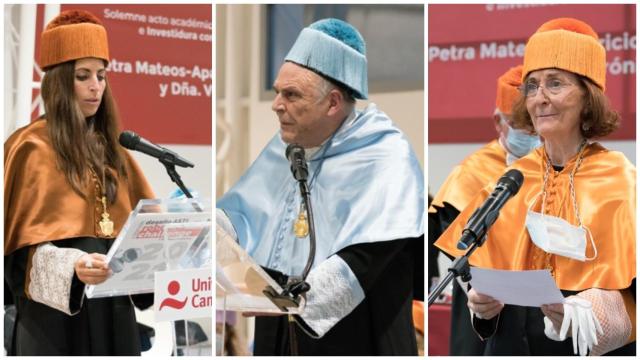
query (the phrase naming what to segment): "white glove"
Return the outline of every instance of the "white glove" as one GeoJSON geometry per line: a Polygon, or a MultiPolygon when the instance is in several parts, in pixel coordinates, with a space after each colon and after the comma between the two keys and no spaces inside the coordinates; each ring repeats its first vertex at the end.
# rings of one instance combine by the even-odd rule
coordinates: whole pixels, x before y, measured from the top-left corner
{"type": "Polygon", "coordinates": [[[594,346],[598,345],[597,334],[603,335],[602,327],[593,312],[591,302],[579,297],[573,296],[565,299],[563,306],[564,310],[564,316],[560,331],[560,334],[556,333],[552,323],[546,316],[544,317],[545,329],[545,335],[552,340],[563,341],[567,338],[567,334],[570,326],[572,330],[572,337],[574,353],[578,353],[582,356],[587,355],[587,350],[591,351],[594,346]]]}

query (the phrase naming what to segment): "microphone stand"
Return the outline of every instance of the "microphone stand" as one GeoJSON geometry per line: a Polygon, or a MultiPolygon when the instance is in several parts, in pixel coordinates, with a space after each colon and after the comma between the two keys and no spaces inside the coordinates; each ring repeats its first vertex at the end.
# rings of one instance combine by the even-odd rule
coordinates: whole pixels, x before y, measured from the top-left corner
{"type": "MultiPolygon", "coordinates": [[[[308,259],[305,267],[301,276],[303,281],[306,280],[308,274],[314,261],[316,248],[316,236],[314,222],[314,218],[311,203],[310,191],[309,190],[306,181],[300,181],[299,183],[300,191],[308,218],[309,226],[310,246],[308,259]]],[[[305,292],[309,290],[307,289],[305,292]]]]}
{"type": "Polygon", "coordinates": [[[499,214],[500,209],[509,198],[517,193],[522,185],[524,178],[521,172],[516,169],[511,169],[504,174],[498,181],[498,183],[489,197],[471,216],[461,235],[458,245],[458,249],[465,250],[470,242],[471,246],[464,255],[455,259],[452,265],[448,270],[447,276],[440,282],[429,296],[428,301],[428,306],[431,306],[447,285],[456,277],[460,276],[463,281],[467,282],[471,280],[470,270],[468,260],[472,253],[479,247],[483,245],[487,238],[486,233],[496,220],[499,214]]]}
{"type": "MultiPolygon", "coordinates": [[[[273,287],[268,286],[263,290],[263,294],[273,302],[282,312],[287,312],[287,307],[298,307],[300,303],[300,297],[310,290],[310,285],[305,281],[314,262],[316,246],[316,238],[313,214],[311,203],[310,192],[305,178],[298,181],[300,191],[308,218],[310,245],[308,260],[301,276],[292,276],[288,278],[287,283],[283,288],[282,292],[278,293],[273,287]]],[[[289,341],[290,355],[294,356],[298,355],[298,348],[295,329],[295,319],[293,315],[288,314],[289,336],[289,341]]]]}
{"type": "MultiPolygon", "coordinates": [[[[184,184],[179,174],[175,168],[175,164],[170,160],[164,157],[159,160],[165,167],[169,176],[173,182],[177,184],[178,186],[183,192],[188,199],[193,199],[192,195],[184,184]]],[[[188,346],[188,338],[189,334],[188,329],[188,324],[187,320],[174,320],[172,328],[172,332],[176,342],[176,353],[180,352],[177,346],[177,337],[176,330],[178,326],[183,325],[185,330],[185,346],[188,346]]],[[[192,202],[192,205],[196,212],[203,212],[203,210],[196,202],[192,202]]],[[[203,233],[209,230],[204,230],[201,234],[203,233]]]]}
{"type": "Polygon", "coordinates": [[[440,281],[436,287],[431,293],[428,298],[428,307],[430,307],[454,278],[459,276],[465,283],[471,280],[470,268],[468,260],[474,251],[486,241],[486,235],[480,240],[475,240],[465,254],[456,258],[448,269],[448,273],[445,278],[440,281]]]}
{"type": "MultiPolygon", "coordinates": [[[[167,169],[167,173],[171,179],[182,191],[187,198],[193,199],[193,195],[189,191],[182,181],[182,179],[176,170],[176,166],[171,160],[164,158],[159,159],[160,163],[167,169]]],[[[175,335],[173,335],[176,340],[176,353],[179,353],[180,351],[177,347],[177,338],[176,329],[183,324],[184,328],[184,332],[185,346],[189,347],[189,326],[187,320],[175,320],[173,323],[173,327],[170,331],[175,335]]],[[[202,208],[195,202],[190,202],[196,212],[203,212],[202,208]]],[[[209,230],[204,230],[201,234],[203,233],[209,230]]]]}
{"type": "MultiPolygon", "coordinates": [[[[180,188],[187,198],[194,199],[192,195],[186,187],[181,179],[180,175],[178,173],[175,168],[175,164],[171,161],[164,158],[158,159],[165,167],[169,176],[173,182],[177,184],[179,188],[180,188]]],[[[202,208],[196,203],[192,201],[192,205],[197,212],[203,212],[202,208]]]]}
{"type": "MultiPolygon", "coordinates": [[[[288,328],[290,355],[298,355],[298,348],[296,336],[296,316],[288,312],[288,308],[298,308],[305,294],[310,290],[310,285],[305,281],[308,275],[314,262],[316,247],[316,237],[313,212],[311,204],[311,194],[307,183],[308,171],[304,155],[304,149],[298,144],[291,144],[286,147],[285,157],[289,160],[293,176],[298,182],[301,198],[302,196],[301,205],[303,205],[307,215],[307,229],[310,242],[308,260],[300,276],[291,276],[286,279],[286,284],[282,285],[285,281],[283,280],[277,281],[282,286],[282,290],[279,294],[272,286],[266,286],[262,292],[275,306],[288,315],[288,328]]],[[[319,338],[312,329],[305,329],[304,321],[299,325],[305,333],[314,338],[319,338]]]]}
{"type": "Polygon", "coordinates": [[[316,238],[313,214],[309,190],[305,178],[299,181],[300,191],[308,218],[309,228],[310,247],[308,259],[305,268],[300,276],[292,276],[288,278],[287,284],[283,287],[283,291],[279,293],[269,285],[263,290],[263,294],[269,298],[281,311],[286,312],[288,307],[298,307],[300,303],[299,295],[303,295],[310,290],[310,285],[305,281],[314,262],[316,246],[316,238]]]}

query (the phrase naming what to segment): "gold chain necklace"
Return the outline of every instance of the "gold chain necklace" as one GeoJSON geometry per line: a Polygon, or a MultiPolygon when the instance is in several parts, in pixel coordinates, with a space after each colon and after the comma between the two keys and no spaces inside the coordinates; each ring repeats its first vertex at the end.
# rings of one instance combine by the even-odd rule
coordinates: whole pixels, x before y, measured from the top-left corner
{"type": "MultiPolygon", "coordinates": [[[[101,190],[101,200],[103,207],[103,211],[101,215],[102,218],[99,223],[100,228],[103,235],[109,237],[113,234],[114,230],[114,225],[107,210],[106,184],[106,178],[105,173],[106,171],[103,167],[102,174],[102,184],[99,183],[101,190]]],[[[93,168],[94,167],[90,167],[96,178],[97,180],[97,174],[93,168]]],[[[104,160],[104,153],[103,158],[104,160]]]]}
{"type": "MultiPolygon", "coordinates": [[[[582,227],[575,194],[574,177],[583,160],[585,150],[588,144],[585,138],[582,140],[578,152],[578,157],[574,166],[569,176],[570,193],[573,201],[573,205],[576,218],[580,227],[582,227]]],[[[544,150],[545,173],[543,177],[543,189],[542,193],[543,199],[541,212],[544,216],[546,205],[547,187],[549,175],[550,175],[551,161],[545,149],[544,150]]],[[[545,268],[550,270],[551,274],[555,279],[556,276],[556,270],[551,263],[551,254],[545,252],[545,268]]]]}
{"type": "MultiPolygon", "coordinates": [[[[574,177],[584,158],[584,152],[588,144],[586,139],[583,139],[580,145],[578,152],[578,157],[574,166],[569,176],[570,195],[572,199],[572,203],[574,210],[575,215],[578,222],[578,226],[582,228],[582,223],[580,217],[575,192],[574,177]]],[[[546,190],[550,169],[552,167],[551,162],[545,149],[545,174],[543,178],[543,200],[542,209],[541,213],[544,214],[545,205],[546,201],[546,190]]]]}

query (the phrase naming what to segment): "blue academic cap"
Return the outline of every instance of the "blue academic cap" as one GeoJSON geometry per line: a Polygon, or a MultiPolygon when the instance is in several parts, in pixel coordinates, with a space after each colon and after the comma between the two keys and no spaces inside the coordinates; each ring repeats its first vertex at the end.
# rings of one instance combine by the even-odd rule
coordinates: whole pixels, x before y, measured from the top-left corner
{"type": "Polygon", "coordinates": [[[317,21],[302,30],[293,46],[285,58],[285,61],[289,61],[310,69],[338,82],[349,88],[357,99],[368,99],[368,91],[366,46],[363,38],[356,28],[341,20],[330,18],[317,21]]]}

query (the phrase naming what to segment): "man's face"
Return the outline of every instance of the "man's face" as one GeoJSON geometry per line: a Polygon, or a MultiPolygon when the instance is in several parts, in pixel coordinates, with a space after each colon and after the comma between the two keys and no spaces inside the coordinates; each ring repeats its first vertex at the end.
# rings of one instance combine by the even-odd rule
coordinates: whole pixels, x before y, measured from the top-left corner
{"type": "Polygon", "coordinates": [[[281,67],[273,86],[276,96],[272,104],[272,110],[277,114],[280,124],[282,140],[287,143],[296,143],[307,148],[319,145],[335,131],[335,125],[326,118],[329,105],[327,94],[323,94],[322,84],[323,80],[318,74],[293,63],[287,62],[281,67]]]}

